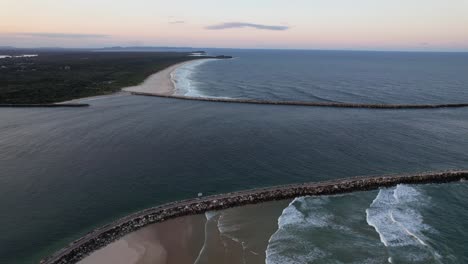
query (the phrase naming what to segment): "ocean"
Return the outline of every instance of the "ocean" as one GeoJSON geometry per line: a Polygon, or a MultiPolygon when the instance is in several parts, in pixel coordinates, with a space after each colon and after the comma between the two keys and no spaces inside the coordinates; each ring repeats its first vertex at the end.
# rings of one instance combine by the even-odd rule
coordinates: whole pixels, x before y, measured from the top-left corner
{"type": "MultiPolygon", "coordinates": [[[[81,100],[91,104],[90,108],[73,109],[27,108],[2,108],[0,115],[0,263],[31,263],[65,246],[70,242],[93,229],[132,212],[167,202],[196,196],[201,191],[204,195],[283,184],[316,181],[353,176],[468,168],[468,108],[404,110],[354,109],[206,102],[117,94],[109,96],[81,100]]],[[[231,60],[209,61],[179,69],[174,74],[179,94],[199,96],[331,102],[388,103],[453,103],[468,102],[468,53],[398,53],[390,52],[211,50],[210,52],[236,56],[231,60]]],[[[285,208],[267,251],[267,263],[275,263],[275,259],[288,258],[295,242],[300,244],[303,251],[297,251],[297,257],[337,256],[333,261],[316,263],[352,263],[352,253],[362,244],[359,261],[365,258],[406,263],[412,257],[444,263],[466,263],[467,256],[462,247],[468,242],[464,220],[468,215],[466,208],[466,183],[458,183],[439,186],[400,186],[394,189],[352,194],[352,199],[337,197],[313,199],[299,198],[285,208]],[[309,219],[317,218],[318,224],[291,221],[286,231],[281,228],[294,209],[307,213],[309,219]],[[384,224],[389,221],[389,211],[413,236],[384,224]],[[298,232],[302,225],[310,226],[306,232],[298,232]]]]}
{"type": "Polygon", "coordinates": [[[464,203],[468,197],[468,186],[465,182],[456,184],[418,186],[400,185],[396,187],[369,192],[362,192],[339,196],[321,197],[305,197],[297,198],[287,207],[283,211],[278,221],[278,230],[271,236],[266,253],[266,264],[293,263],[435,263],[466,263],[468,259],[466,248],[468,236],[468,225],[466,219],[468,211],[464,203]]]}
{"type": "Polygon", "coordinates": [[[214,54],[230,54],[236,58],[229,60],[209,60],[192,63],[178,69],[173,76],[180,94],[198,96],[278,100],[325,102],[382,104],[439,104],[468,102],[468,92],[467,88],[468,78],[468,53],[432,53],[321,51],[219,51],[213,50],[214,54]]]}

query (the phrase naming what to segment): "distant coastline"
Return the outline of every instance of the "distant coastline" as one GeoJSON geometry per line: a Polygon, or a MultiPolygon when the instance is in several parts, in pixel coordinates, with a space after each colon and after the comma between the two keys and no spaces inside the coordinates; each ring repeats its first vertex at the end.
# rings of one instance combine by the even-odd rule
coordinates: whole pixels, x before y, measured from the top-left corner
{"type": "Polygon", "coordinates": [[[214,58],[198,58],[193,60],[192,60],[175,64],[155,73],[150,76],[142,83],[136,86],[127,87],[122,89],[123,91],[130,92],[134,94],[147,94],[157,96],[176,96],[176,87],[172,79],[171,75],[176,69],[185,65],[189,63],[193,63],[195,61],[205,60],[214,58]]]}
{"type": "Polygon", "coordinates": [[[124,91],[129,92],[134,95],[145,96],[151,96],[176,99],[230,103],[263,104],[270,105],[287,105],[298,106],[321,107],[344,108],[384,109],[426,109],[449,108],[455,108],[468,107],[468,103],[424,104],[394,104],[358,103],[336,102],[295,101],[269,100],[242,98],[213,97],[199,96],[191,96],[177,93],[177,88],[172,77],[172,73],[180,67],[196,61],[211,59],[230,59],[230,56],[219,56],[217,57],[202,57],[197,59],[176,64],[153,74],[142,83],[136,86],[128,87],[121,89],[124,91]]]}
{"type": "Polygon", "coordinates": [[[445,183],[466,180],[468,179],[468,170],[433,172],[426,173],[357,177],[309,183],[280,186],[222,194],[174,202],[141,211],[128,216],[93,231],[81,238],[73,242],[69,246],[42,260],[40,264],[75,263],[87,256],[92,252],[105,246],[120,238],[145,226],[181,216],[192,215],[239,206],[286,199],[302,196],[312,196],[329,195],[372,190],[384,187],[391,187],[401,184],[412,184],[445,183]]]}
{"type": "Polygon", "coordinates": [[[175,64],[196,59],[197,57],[190,56],[192,52],[122,52],[84,51],[72,51],[68,50],[61,52],[52,51],[24,52],[0,50],[0,91],[0,103],[6,106],[25,107],[32,105],[47,107],[52,104],[61,103],[60,107],[74,99],[105,95],[120,92],[123,87],[127,87],[141,83],[152,74],[165,69],[175,64]]]}
{"type": "MultiPolygon", "coordinates": [[[[177,94],[177,88],[172,74],[179,68],[192,63],[202,61],[221,59],[227,59],[232,57],[226,56],[211,57],[205,56],[192,56],[196,58],[191,60],[175,64],[155,73],[150,76],[142,83],[136,86],[126,87],[121,90],[137,95],[147,95],[180,98],[178,97],[188,98],[188,96],[177,94]]],[[[193,98],[199,98],[198,96],[193,98]]]]}

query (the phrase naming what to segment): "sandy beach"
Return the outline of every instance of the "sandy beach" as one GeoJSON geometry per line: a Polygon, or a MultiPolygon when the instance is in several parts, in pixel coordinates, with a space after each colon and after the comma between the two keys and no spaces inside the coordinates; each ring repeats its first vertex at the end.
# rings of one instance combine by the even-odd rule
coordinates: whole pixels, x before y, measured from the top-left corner
{"type": "Polygon", "coordinates": [[[120,96],[128,94],[130,92],[137,92],[150,94],[157,95],[161,95],[168,96],[175,95],[176,88],[172,79],[171,74],[178,68],[189,63],[206,59],[197,59],[178,63],[158,72],[155,73],[150,76],[142,83],[136,86],[125,87],[119,92],[102,95],[79,98],[74,99],[56,103],[57,104],[66,104],[75,103],[86,102],[108,98],[110,96],[120,96]]]}
{"type": "Polygon", "coordinates": [[[206,220],[205,215],[195,215],[193,216],[182,217],[146,227],[127,235],[106,247],[96,251],[78,263],[83,264],[148,264],[152,263],[165,264],[194,263],[203,245],[204,235],[204,228],[206,220]]]}
{"type": "Polygon", "coordinates": [[[170,96],[175,94],[175,89],[176,89],[171,77],[172,72],[176,70],[177,68],[189,63],[193,63],[194,61],[205,60],[203,59],[198,59],[179,63],[171,66],[154,74],[147,78],[144,82],[139,85],[130,87],[123,88],[122,90],[128,92],[137,92],[158,95],[170,96]]]}
{"type": "Polygon", "coordinates": [[[129,234],[101,249],[96,251],[78,263],[83,264],[147,264],[151,263],[166,264],[215,264],[219,263],[234,264],[238,263],[255,264],[265,264],[265,252],[270,237],[277,229],[277,220],[284,208],[289,204],[290,200],[284,200],[240,207],[202,214],[182,217],[151,225],[129,234]]]}

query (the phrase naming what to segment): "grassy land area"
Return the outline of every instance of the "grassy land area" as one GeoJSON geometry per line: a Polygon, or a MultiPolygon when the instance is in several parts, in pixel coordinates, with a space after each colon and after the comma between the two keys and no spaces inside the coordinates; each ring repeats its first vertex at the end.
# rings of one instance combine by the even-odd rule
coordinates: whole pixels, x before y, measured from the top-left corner
{"type": "MultiPolygon", "coordinates": [[[[53,52],[38,52],[38,57],[22,58],[6,58],[0,59],[0,104],[34,104],[60,102],[78,98],[113,93],[125,87],[139,84],[150,75],[171,65],[196,58],[189,57],[188,53],[170,52],[125,52],[55,51],[53,52]]],[[[11,55],[5,51],[0,51],[0,55],[11,55]]]]}

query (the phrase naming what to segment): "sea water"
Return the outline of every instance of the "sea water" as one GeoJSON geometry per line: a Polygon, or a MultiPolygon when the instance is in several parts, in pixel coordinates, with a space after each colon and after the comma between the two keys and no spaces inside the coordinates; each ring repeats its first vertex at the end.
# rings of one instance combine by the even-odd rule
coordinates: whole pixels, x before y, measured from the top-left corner
{"type": "Polygon", "coordinates": [[[464,204],[468,196],[468,185],[464,183],[453,183],[444,185],[403,185],[378,191],[362,192],[339,196],[323,197],[301,197],[296,199],[284,210],[278,221],[278,230],[271,236],[266,253],[268,264],[287,263],[408,263],[466,263],[468,259],[466,248],[468,240],[468,225],[466,219],[468,211],[464,204]]]}
{"type": "MultiPolygon", "coordinates": [[[[31,263],[59,249],[93,229],[132,212],[171,201],[195,197],[201,192],[205,195],[274,185],[342,178],[352,176],[467,168],[468,130],[468,109],[385,110],[326,108],[268,105],[231,104],[122,95],[91,99],[89,108],[2,108],[0,114],[0,263],[31,263]]],[[[188,91],[206,96],[290,100],[389,103],[455,103],[467,101],[467,53],[428,53],[261,51],[214,50],[210,53],[234,55],[236,59],[210,61],[191,68],[192,74],[185,81],[191,85],[188,91]]],[[[349,197],[323,198],[313,201],[299,197],[285,215],[298,216],[291,222],[283,215],[278,233],[271,237],[268,253],[268,262],[297,257],[299,262],[304,256],[319,261],[325,256],[335,255],[337,261],[373,259],[386,262],[391,258],[396,262],[398,253],[410,247],[415,256],[424,260],[437,261],[439,255],[444,263],[467,263],[466,256],[460,253],[466,246],[466,192],[449,186],[418,189],[406,201],[401,193],[403,187],[349,197]],[[393,211],[393,219],[407,229],[387,230],[380,223],[392,222],[387,209],[393,211]],[[287,249],[288,244],[277,241],[303,242],[294,256],[287,249]],[[358,246],[368,249],[354,256],[358,246]],[[427,201],[420,206],[411,200],[427,201]],[[414,235],[402,237],[408,231],[414,235]],[[415,236],[430,247],[425,247],[415,236]]],[[[220,228],[232,236],[234,232],[222,228],[221,221],[220,228]]]]}
{"type": "Polygon", "coordinates": [[[189,90],[192,96],[209,96],[273,100],[292,100],[321,102],[427,104],[459,103],[468,101],[468,91],[466,86],[468,82],[468,53],[435,53],[324,51],[248,51],[225,50],[212,52],[232,55],[235,59],[223,60],[210,60],[205,63],[198,61],[181,68],[178,72],[182,81],[178,86],[182,91],[189,90]]]}

